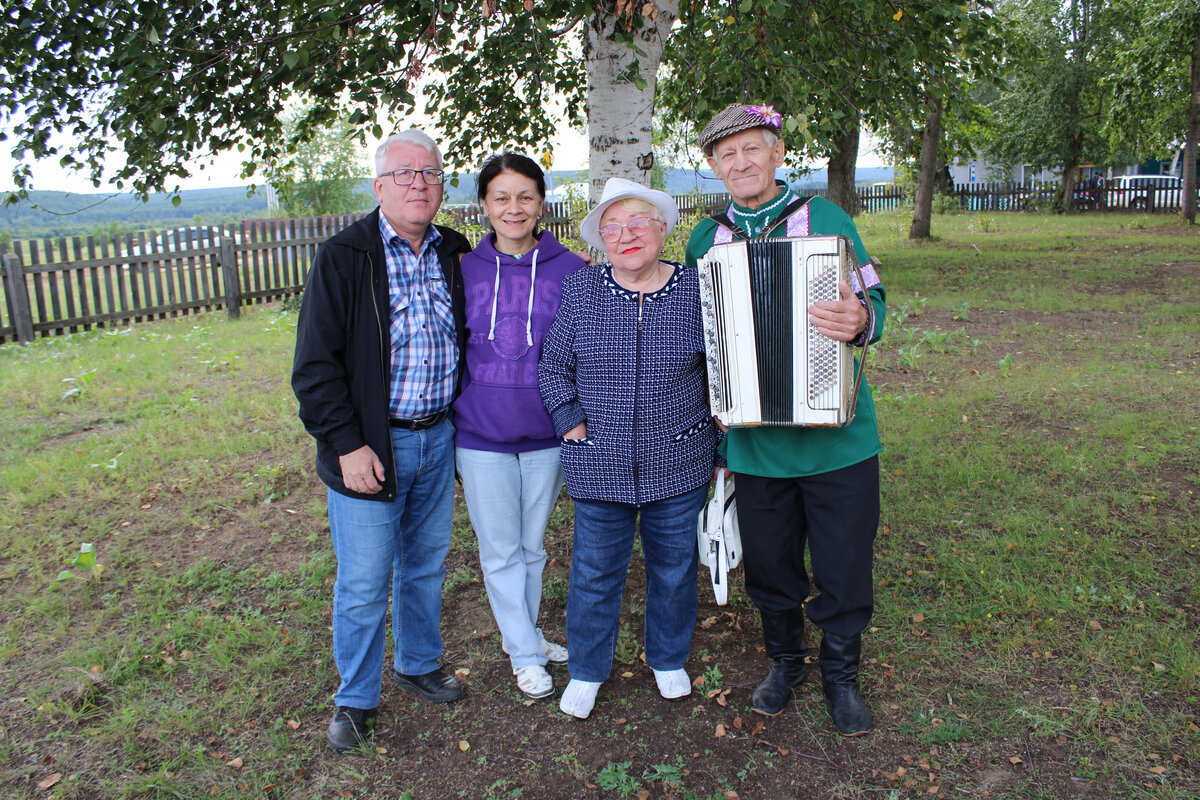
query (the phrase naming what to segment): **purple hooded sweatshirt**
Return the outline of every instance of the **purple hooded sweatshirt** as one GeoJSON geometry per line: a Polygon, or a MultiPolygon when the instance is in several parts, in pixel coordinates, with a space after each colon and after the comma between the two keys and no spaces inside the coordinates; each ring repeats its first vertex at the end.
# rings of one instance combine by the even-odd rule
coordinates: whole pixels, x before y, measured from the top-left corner
{"type": "Polygon", "coordinates": [[[539,393],[538,364],[544,339],[559,308],[564,278],[584,265],[580,257],[566,249],[549,231],[542,231],[533,250],[519,258],[497,252],[493,232],[461,260],[466,297],[466,365],[461,392],[454,404],[457,447],[477,450],[516,453],[556,447],[560,444],[539,393]]]}

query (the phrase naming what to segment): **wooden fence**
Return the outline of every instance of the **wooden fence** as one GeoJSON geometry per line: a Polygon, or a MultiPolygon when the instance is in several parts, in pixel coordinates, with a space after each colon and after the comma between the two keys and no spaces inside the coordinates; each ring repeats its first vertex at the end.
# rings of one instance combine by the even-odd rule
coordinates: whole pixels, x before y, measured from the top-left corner
{"type": "MultiPolygon", "coordinates": [[[[277,300],[300,294],[318,246],[361,214],[295,219],[247,220],[232,228],[197,226],[168,231],[97,237],[90,236],[0,243],[3,282],[0,286],[0,344],[31,339],[224,308],[230,317],[238,317],[240,306],[277,300]]],[[[1049,207],[1056,187],[998,183],[957,184],[949,202],[971,211],[1028,210],[1049,207]]],[[[1157,188],[1135,192],[1111,186],[1077,189],[1074,203],[1078,209],[1179,210],[1181,202],[1179,189],[1157,188]]],[[[577,238],[576,223],[586,210],[583,203],[549,202],[541,224],[563,242],[577,238]]],[[[903,187],[884,185],[857,189],[857,211],[872,212],[897,208],[911,201],[903,187]]],[[[691,194],[675,197],[684,220],[722,210],[730,200],[726,194],[691,194]]],[[[484,222],[480,209],[472,206],[447,209],[452,224],[478,236],[484,222]]],[[[802,193],[824,195],[824,190],[801,189],[802,193]]]]}
{"type": "Polygon", "coordinates": [[[235,319],[243,305],[272,301],[301,293],[316,247],[360,215],[345,215],[297,219],[247,220],[235,228],[197,227],[105,237],[90,236],[0,243],[4,302],[0,307],[0,344],[152,319],[160,319],[224,308],[235,319]]]}

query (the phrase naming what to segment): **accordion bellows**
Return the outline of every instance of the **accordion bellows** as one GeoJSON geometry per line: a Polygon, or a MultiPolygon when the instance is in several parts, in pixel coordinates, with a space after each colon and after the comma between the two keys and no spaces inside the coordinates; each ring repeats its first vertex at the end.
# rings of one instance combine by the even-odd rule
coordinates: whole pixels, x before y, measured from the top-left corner
{"type": "Polygon", "coordinates": [[[844,426],[853,419],[857,385],[852,347],[824,336],[809,322],[807,309],[818,300],[838,300],[838,281],[847,280],[855,267],[851,242],[840,235],[741,241],[713,246],[698,263],[711,412],[726,426],[844,426]]]}

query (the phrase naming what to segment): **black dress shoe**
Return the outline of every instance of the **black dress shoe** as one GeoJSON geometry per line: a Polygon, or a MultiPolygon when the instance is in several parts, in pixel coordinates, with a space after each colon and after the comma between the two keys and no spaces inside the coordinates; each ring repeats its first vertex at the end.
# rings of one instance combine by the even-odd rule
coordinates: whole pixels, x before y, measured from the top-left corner
{"type": "Polygon", "coordinates": [[[393,674],[393,681],[403,689],[415,692],[424,699],[430,702],[447,702],[459,699],[463,696],[463,689],[458,680],[451,676],[446,675],[440,668],[423,675],[405,675],[394,669],[393,674]]]}
{"type": "Polygon", "coordinates": [[[327,731],[327,743],[332,750],[339,753],[346,752],[366,742],[373,735],[376,719],[376,709],[365,710],[349,707],[338,707],[327,731]]]}

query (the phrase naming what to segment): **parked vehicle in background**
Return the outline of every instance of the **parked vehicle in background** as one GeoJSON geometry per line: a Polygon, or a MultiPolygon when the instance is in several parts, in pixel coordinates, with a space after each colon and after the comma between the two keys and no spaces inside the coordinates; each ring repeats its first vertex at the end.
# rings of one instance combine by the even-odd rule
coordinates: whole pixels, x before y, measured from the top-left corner
{"type": "Polygon", "coordinates": [[[1113,178],[1108,187],[1107,198],[1109,207],[1126,208],[1137,210],[1148,210],[1171,207],[1176,208],[1181,207],[1183,182],[1181,178],[1174,176],[1150,175],[1126,175],[1113,178]]]}

